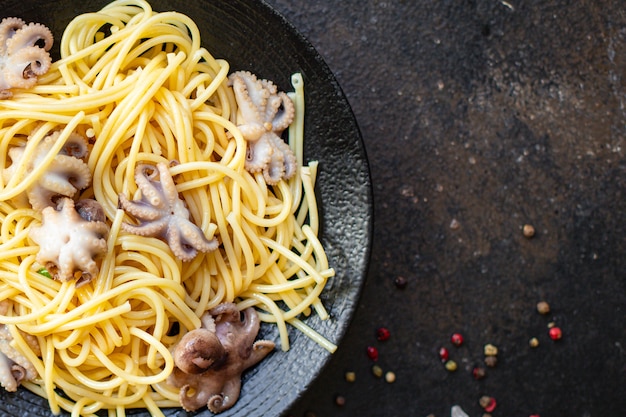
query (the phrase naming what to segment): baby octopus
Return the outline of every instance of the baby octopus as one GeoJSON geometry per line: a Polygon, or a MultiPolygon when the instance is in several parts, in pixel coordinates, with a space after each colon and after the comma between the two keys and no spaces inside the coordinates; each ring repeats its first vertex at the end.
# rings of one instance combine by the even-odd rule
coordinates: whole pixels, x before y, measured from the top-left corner
{"type": "Polygon", "coordinates": [[[229,82],[233,90],[239,110],[237,117],[237,125],[247,142],[247,156],[245,167],[251,173],[262,172],[266,182],[271,185],[278,183],[282,179],[289,179],[295,174],[297,167],[296,157],[290,147],[280,136],[293,120],[295,113],[295,106],[285,92],[277,92],[277,87],[269,80],[258,80],[256,76],[248,72],[240,71],[229,75],[229,82]]]}
{"type": "Polygon", "coordinates": [[[94,200],[87,199],[76,202],[69,198],[62,198],[58,205],[58,209],[47,207],[42,211],[43,220],[41,226],[31,228],[29,235],[40,247],[36,260],[47,268],[52,277],[61,281],[67,281],[77,276],[77,287],[86,283],[96,277],[99,270],[95,257],[107,253],[107,247],[106,236],[109,230],[102,207],[94,200]]]}
{"type": "Polygon", "coordinates": [[[122,222],[122,229],[127,232],[142,236],[162,237],[166,240],[174,255],[183,261],[190,261],[201,251],[205,252],[217,249],[218,245],[217,239],[208,240],[201,229],[189,220],[190,214],[183,201],[179,196],[173,179],[166,164],[160,163],[155,166],[145,164],[137,166],[135,173],[135,181],[142,194],[141,200],[131,201],[123,194],[119,195],[119,207],[135,218],[140,223],[136,225],[122,222]],[[160,180],[155,180],[158,174],[160,180]]]}
{"type": "Polygon", "coordinates": [[[53,45],[53,35],[46,26],[36,23],[27,24],[19,18],[12,17],[3,19],[0,23],[0,99],[12,97],[11,88],[31,88],[36,84],[38,76],[45,74],[51,66],[51,58],[48,52],[53,45]],[[43,43],[42,48],[39,43],[43,43]]]}
{"type": "Polygon", "coordinates": [[[194,411],[206,405],[212,413],[218,413],[231,408],[239,398],[241,386],[241,374],[248,368],[259,362],[275,348],[274,342],[266,340],[255,341],[260,325],[260,321],[256,312],[252,307],[240,312],[234,303],[223,303],[203,315],[201,328],[195,329],[185,334],[175,348],[174,353],[175,368],[167,381],[180,389],[180,402],[185,411],[194,411]]]}
{"type": "MultiPolygon", "coordinates": [[[[6,391],[15,392],[20,384],[24,381],[33,379],[37,376],[37,372],[33,364],[23,355],[14,348],[11,344],[13,337],[7,325],[4,324],[0,326],[0,384],[6,391]]],[[[26,334],[21,334],[27,343],[37,356],[41,353],[36,337],[26,334]]],[[[5,316],[11,307],[11,302],[7,300],[0,301],[0,315],[5,316]]]]}
{"type": "MultiPolygon", "coordinates": [[[[26,192],[29,202],[35,210],[40,211],[47,207],[56,205],[56,200],[60,197],[73,197],[77,191],[88,186],[91,180],[91,173],[87,165],[83,160],[88,153],[87,142],[83,137],[76,133],[72,133],[45,172],[26,192]]],[[[27,175],[41,165],[41,162],[48,154],[60,135],[58,130],[46,136],[38,145],[34,153],[27,161],[23,157],[26,147],[18,146],[9,149],[8,154],[12,161],[11,166],[5,169],[2,173],[5,184],[13,177],[21,164],[26,164],[25,175],[27,175]]],[[[32,137],[32,132],[28,139],[32,137]]]]}

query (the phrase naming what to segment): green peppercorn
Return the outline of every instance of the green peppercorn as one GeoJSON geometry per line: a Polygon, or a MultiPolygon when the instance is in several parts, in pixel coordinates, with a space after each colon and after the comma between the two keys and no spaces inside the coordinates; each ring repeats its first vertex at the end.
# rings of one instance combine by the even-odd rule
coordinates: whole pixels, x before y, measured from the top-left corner
{"type": "Polygon", "coordinates": [[[451,360],[450,360],[445,363],[445,367],[448,371],[453,372],[457,370],[457,365],[455,361],[451,360]]]}
{"type": "Polygon", "coordinates": [[[378,378],[382,377],[383,373],[383,371],[381,367],[377,365],[374,365],[372,368],[372,373],[378,378]]]}

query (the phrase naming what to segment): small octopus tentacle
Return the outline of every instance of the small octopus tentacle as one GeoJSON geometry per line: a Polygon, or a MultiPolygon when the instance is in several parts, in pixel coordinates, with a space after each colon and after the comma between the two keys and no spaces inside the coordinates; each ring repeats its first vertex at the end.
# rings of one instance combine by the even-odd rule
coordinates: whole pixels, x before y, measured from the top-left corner
{"type": "Polygon", "coordinates": [[[18,385],[27,378],[27,371],[23,367],[16,363],[14,363],[11,368],[11,372],[18,385]]]}
{"type": "Polygon", "coordinates": [[[277,87],[272,81],[265,79],[260,80],[260,81],[262,88],[266,90],[272,95],[276,94],[278,90],[277,91],[277,87]]]}
{"type": "Polygon", "coordinates": [[[212,396],[211,396],[207,402],[206,404],[208,408],[211,412],[216,414],[221,412],[225,410],[224,404],[225,402],[225,398],[223,394],[216,394],[212,396]]]}
{"type": "Polygon", "coordinates": [[[239,320],[240,315],[239,310],[234,303],[221,303],[209,311],[209,315],[213,317],[215,321],[216,316],[221,322],[225,315],[225,317],[232,321],[233,320],[239,320]],[[217,317],[218,316],[223,316],[221,317],[217,317]]]}
{"type": "Polygon", "coordinates": [[[196,390],[195,395],[189,395],[189,392],[192,387],[188,384],[180,388],[179,398],[181,405],[185,410],[189,412],[194,411],[207,404],[211,399],[207,393],[201,390],[196,390]]]}
{"type": "Polygon", "coordinates": [[[0,54],[5,55],[7,51],[6,45],[8,40],[14,36],[16,32],[26,24],[26,22],[19,18],[15,17],[8,17],[3,19],[0,23],[0,54]]]}
{"type": "Polygon", "coordinates": [[[276,135],[267,135],[266,140],[273,145],[273,150],[270,161],[263,169],[263,175],[267,184],[274,185],[278,183],[284,176],[285,172],[284,162],[284,158],[283,154],[280,150],[276,148],[274,137],[276,135]]]}
{"type": "Polygon", "coordinates": [[[266,120],[271,124],[267,126],[271,128],[267,130],[274,130],[275,126],[274,127],[275,116],[279,111],[282,104],[282,98],[275,94],[270,96],[267,102],[267,105],[265,111],[264,120],[266,120]]]}
{"type": "Polygon", "coordinates": [[[89,151],[88,144],[87,140],[82,136],[72,131],[62,148],[59,154],[81,159],[86,157],[89,151]]]}
{"type": "Polygon", "coordinates": [[[251,366],[257,363],[267,356],[270,351],[274,349],[275,343],[271,341],[267,340],[259,340],[254,342],[249,358],[245,362],[246,366],[251,366]]]}
{"type": "Polygon", "coordinates": [[[142,199],[145,199],[151,205],[158,208],[165,208],[167,204],[163,196],[163,188],[160,182],[154,181],[152,180],[156,178],[158,172],[153,165],[143,164],[136,167],[135,181],[142,193],[142,199]]]}
{"type": "MultiPolygon", "coordinates": [[[[11,344],[13,337],[7,325],[2,325],[0,328],[0,355],[6,359],[0,372],[0,378],[6,379],[9,384],[15,384],[15,389],[24,380],[32,380],[37,376],[37,372],[33,364],[24,356],[14,348],[11,344]]],[[[33,350],[40,353],[38,344],[33,350]]],[[[0,384],[8,390],[3,381],[0,384]]],[[[27,339],[27,343],[31,344],[27,339]]]]}
{"type": "Polygon", "coordinates": [[[91,181],[91,172],[87,164],[85,164],[82,160],[75,157],[61,154],[58,154],[49,166],[49,170],[53,172],[55,177],[57,176],[67,180],[69,182],[77,189],[84,189],[91,181]]]}
{"type": "Polygon", "coordinates": [[[248,146],[246,154],[245,169],[252,173],[253,173],[262,171],[270,162],[275,149],[265,137],[267,135],[263,135],[261,138],[255,141],[248,142],[248,146]]]}
{"type": "Polygon", "coordinates": [[[271,135],[272,137],[271,139],[276,149],[281,153],[283,157],[282,161],[284,168],[284,178],[287,179],[291,178],[296,172],[297,168],[297,160],[292,150],[286,142],[279,137],[275,135],[271,135]]]}
{"type": "Polygon", "coordinates": [[[198,251],[206,252],[216,250],[218,246],[217,240],[207,240],[202,230],[188,220],[177,218],[176,223],[177,227],[171,227],[167,229],[166,237],[175,256],[184,261],[190,261],[197,255],[198,251]]]}
{"type": "Polygon", "coordinates": [[[48,53],[37,47],[26,47],[12,54],[4,68],[3,72],[5,83],[12,87],[21,88],[29,88],[35,85],[37,81],[37,76],[47,72],[51,65],[51,59],[48,53]]]}
{"type": "Polygon", "coordinates": [[[278,136],[290,125],[294,118],[295,114],[295,106],[293,102],[289,96],[285,92],[280,92],[277,96],[279,100],[277,100],[277,104],[275,110],[275,116],[272,120],[272,129],[278,136]]]}
{"type": "Polygon", "coordinates": [[[234,73],[230,77],[230,82],[232,85],[239,108],[242,114],[243,119],[250,122],[254,121],[258,122],[262,120],[265,112],[264,112],[270,92],[263,88],[263,83],[253,74],[246,71],[242,71],[234,73]]]}
{"type": "Polygon", "coordinates": [[[49,51],[53,44],[53,36],[51,31],[44,25],[37,23],[29,23],[28,25],[24,25],[16,31],[15,31],[13,35],[6,40],[7,53],[12,54],[24,48],[31,46],[35,46],[36,43],[41,40],[44,42],[43,51],[49,51]]]}
{"type": "MultiPolygon", "coordinates": [[[[242,342],[238,353],[242,359],[246,359],[244,363],[248,363],[248,360],[251,353],[251,348],[253,348],[255,344],[254,340],[260,328],[260,322],[258,315],[252,307],[250,307],[242,311],[243,321],[235,321],[234,323],[240,327],[239,333],[249,336],[243,338],[242,342]],[[246,347],[244,351],[241,347],[246,347]]],[[[250,361],[251,365],[259,361],[250,361]]]]}
{"type": "MultiPolygon", "coordinates": [[[[147,236],[149,237],[158,235],[168,228],[168,219],[160,219],[158,218],[153,221],[144,223],[139,225],[134,225],[127,223],[122,223],[121,227],[126,232],[141,236],[147,236]]],[[[128,210],[125,207],[124,210],[128,210]]]]}
{"type": "Polygon", "coordinates": [[[36,46],[24,46],[12,53],[9,59],[8,66],[17,67],[21,67],[25,77],[27,75],[42,75],[49,70],[51,63],[51,59],[48,53],[44,50],[36,46]]]}
{"type": "Polygon", "coordinates": [[[212,413],[219,413],[230,408],[235,404],[241,393],[241,379],[236,378],[229,380],[225,383],[221,394],[212,396],[208,401],[207,406],[212,413]]]}
{"type": "Polygon", "coordinates": [[[165,197],[169,205],[175,204],[179,199],[175,184],[172,177],[169,172],[167,165],[163,163],[158,163],[156,167],[159,173],[160,187],[162,189],[162,193],[165,197]]]}
{"type": "MultiPolygon", "coordinates": [[[[134,217],[140,217],[144,222],[148,221],[153,222],[162,217],[162,213],[160,209],[148,204],[144,203],[141,201],[131,201],[123,194],[118,194],[118,207],[123,209],[129,214],[134,217]]],[[[124,222],[122,226],[124,227],[124,222]]]]}
{"type": "Polygon", "coordinates": [[[17,390],[18,383],[15,378],[12,369],[14,362],[9,359],[6,355],[0,353],[0,384],[6,391],[13,392],[17,390]]]}
{"type": "Polygon", "coordinates": [[[192,260],[197,255],[198,251],[191,245],[182,243],[182,233],[179,227],[171,227],[167,229],[166,236],[167,239],[170,244],[170,248],[175,256],[185,262],[192,260]]]}
{"type": "Polygon", "coordinates": [[[46,207],[54,205],[54,197],[63,196],[71,197],[75,195],[77,191],[86,187],[91,182],[91,173],[87,165],[81,160],[65,155],[57,155],[51,164],[48,170],[48,174],[44,176],[38,181],[36,185],[27,191],[27,195],[31,204],[35,210],[39,211],[46,207]]]}

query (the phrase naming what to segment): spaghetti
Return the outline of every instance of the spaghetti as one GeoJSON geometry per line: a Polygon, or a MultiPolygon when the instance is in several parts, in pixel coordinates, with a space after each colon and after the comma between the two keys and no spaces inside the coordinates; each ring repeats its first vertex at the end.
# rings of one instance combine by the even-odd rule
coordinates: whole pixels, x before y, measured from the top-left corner
{"type": "Polygon", "coordinates": [[[111,415],[125,415],[126,408],[147,408],[152,415],[162,415],[161,407],[179,407],[178,390],[165,383],[174,366],[170,351],[184,333],[200,326],[201,314],[222,302],[235,301],[240,309],[255,306],[262,320],[277,325],[283,350],[289,349],[287,322],[333,352],[336,347],[297,318],[314,312],[324,319],[328,316],[318,296],[333,273],[318,238],[319,224],[314,189],[318,163],[303,164],[303,82],[298,73],[292,77],[297,118],[289,129],[289,143],[297,156],[299,167],[295,177],[270,188],[261,175],[245,171],[246,142],[233,122],[237,107],[227,83],[228,62],[214,58],[201,45],[199,30],[190,18],[177,12],[157,13],[144,0],[119,0],[94,13],[79,15],[67,26],[60,43],[61,57],[32,89],[0,101],[0,170],[9,167],[8,149],[25,144],[25,161],[38,140],[55,131],[61,133],[49,155],[28,174],[23,166],[13,167],[14,176],[0,184],[0,300],[8,300],[12,306],[0,320],[12,334],[14,347],[34,365],[39,377],[22,385],[48,400],[53,413],[65,409],[73,415],[93,415],[104,408],[111,415]],[[102,205],[109,225],[108,251],[101,261],[99,276],[76,289],[75,281],[61,282],[42,275],[35,259],[39,247],[27,236],[30,228],[41,223],[41,213],[19,202],[19,196],[42,176],[61,146],[74,131],[92,141],[87,163],[93,177],[92,185],[81,192],[79,198],[94,198],[102,205]],[[139,194],[133,177],[136,165],[178,162],[169,169],[195,224],[221,243],[216,251],[200,254],[190,262],[180,262],[162,240],[128,234],[120,229],[126,213],[117,208],[119,193],[131,196],[139,194]],[[27,334],[36,337],[39,353],[26,339],[27,334]],[[25,141],[36,128],[36,135],[25,141]]]}

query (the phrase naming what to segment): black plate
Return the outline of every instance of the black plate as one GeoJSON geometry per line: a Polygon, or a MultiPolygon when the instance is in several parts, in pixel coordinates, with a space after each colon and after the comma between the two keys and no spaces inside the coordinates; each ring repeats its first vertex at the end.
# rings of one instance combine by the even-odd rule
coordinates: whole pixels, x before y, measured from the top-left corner
{"type": "MultiPolygon", "coordinates": [[[[321,205],[321,239],[337,275],[329,283],[321,298],[332,317],[324,322],[315,317],[304,321],[335,343],[339,343],[353,314],[366,273],[372,237],[373,217],[371,185],[367,160],[359,130],[349,105],[334,77],[320,56],[296,29],[266,4],[255,0],[240,0],[170,1],[151,1],[154,11],[178,11],[191,16],[200,28],[204,45],[215,57],[229,60],[232,70],[250,70],[262,78],[272,79],[282,90],[291,91],[290,78],[292,73],[301,72],[304,78],[306,99],[305,130],[305,160],[320,160],[317,189],[321,205]]],[[[307,389],[328,360],[331,354],[298,331],[290,327],[291,350],[285,354],[279,350],[245,374],[241,396],[235,407],[219,416],[279,416],[307,389]]],[[[76,14],[99,10],[109,2],[88,0],[41,2],[32,0],[0,1],[3,17],[13,16],[47,25],[55,35],[55,51],[64,28],[76,14]]],[[[17,393],[0,392],[0,414],[7,415],[51,416],[46,401],[21,388],[17,393]]],[[[272,326],[264,325],[261,331],[262,337],[279,341],[278,334],[272,326]]],[[[187,415],[183,410],[166,410],[166,415],[177,416],[187,415]]],[[[130,411],[128,415],[148,415],[143,411],[130,411]]],[[[210,412],[205,410],[196,415],[211,416],[210,412]]]]}

